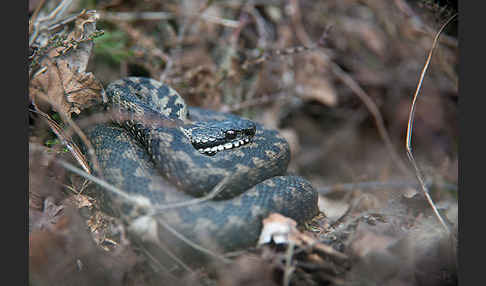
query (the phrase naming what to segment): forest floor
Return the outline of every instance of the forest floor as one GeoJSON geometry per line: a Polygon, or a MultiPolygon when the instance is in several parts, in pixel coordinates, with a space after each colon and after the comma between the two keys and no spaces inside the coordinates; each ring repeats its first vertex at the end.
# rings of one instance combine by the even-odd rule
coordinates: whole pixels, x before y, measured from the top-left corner
{"type": "Polygon", "coordinates": [[[438,1],[375,0],[355,1],[260,0],[248,1],[139,1],[121,0],[77,1],[29,0],[29,80],[30,115],[29,128],[29,269],[31,285],[384,285],[457,285],[458,111],[458,58],[457,19],[451,22],[440,37],[421,87],[413,123],[413,153],[430,195],[445,224],[441,223],[423,193],[412,164],[407,157],[405,145],[411,105],[421,72],[438,30],[458,9],[438,1]],[[238,114],[278,130],[289,142],[292,156],[288,170],[308,179],[319,193],[320,215],[298,231],[297,240],[287,245],[265,245],[241,252],[225,267],[196,268],[176,273],[170,269],[154,270],[149,261],[123,234],[123,225],[99,210],[96,199],[83,193],[88,180],[71,174],[58,164],[59,158],[81,167],[87,158],[75,148],[65,148],[70,136],[63,129],[92,105],[101,101],[102,88],[112,81],[127,76],[144,76],[163,81],[179,92],[189,105],[238,114]]]}

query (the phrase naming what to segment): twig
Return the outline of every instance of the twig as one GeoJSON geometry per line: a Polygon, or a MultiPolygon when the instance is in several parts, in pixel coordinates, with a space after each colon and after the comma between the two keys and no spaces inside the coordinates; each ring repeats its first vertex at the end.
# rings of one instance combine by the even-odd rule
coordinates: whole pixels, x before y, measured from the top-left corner
{"type": "Polygon", "coordinates": [[[29,25],[29,34],[32,34],[32,30],[34,26],[34,22],[36,21],[38,14],[43,5],[45,1],[46,0],[41,0],[38,4],[31,18],[29,25]]]}
{"type": "MultiPolygon", "coordinates": [[[[88,117],[83,118],[76,121],[78,126],[83,129],[87,128],[93,125],[114,122],[121,122],[131,120],[136,120],[142,122],[146,126],[166,127],[171,128],[177,128],[183,124],[183,120],[175,119],[163,118],[158,115],[153,115],[135,116],[128,112],[117,110],[110,109],[112,110],[103,111],[103,113],[99,113],[93,114],[88,117]]],[[[68,128],[65,131],[67,136],[71,137],[74,131],[68,128]]]]}
{"type": "Polygon", "coordinates": [[[49,20],[52,20],[57,18],[65,12],[66,8],[70,6],[72,2],[72,0],[62,0],[46,18],[40,19],[38,20],[41,22],[49,20]]]}
{"type": "Polygon", "coordinates": [[[299,247],[299,249],[294,250],[294,255],[297,255],[304,252],[307,253],[311,250],[317,250],[328,255],[338,259],[345,260],[349,257],[345,254],[336,250],[330,246],[314,238],[309,237],[305,235],[301,235],[300,238],[306,245],[299,247]]]}
{"type": "Polygon", "coordinates": [[[226,264],[228,264],[232,262],[232,261],[224,257],[213,252],[208,249],[196,244],[191,241],[174,229],[162,219],[158,218],[157,223],[161,224],[163,227],[173,234],[182,241],[184,242],[193,248],[201,252],[217,259],[226,264]]]}
{"type": "Polygon", "coordinates": [[[52,119],[51,119],[49,115],[43,112],[39,109],[36,110],[30,109],[28,111],[38,114],[45,119],[48,124],[50,128],[60,140],[62,144],[66,146],[73,156],[83,168],[86,172],[91,173],[88,162],[83,154],[76,144],[70,140],[71,136],[65,134],[65,133],[60,125],[52,119]]]}
{"type": "Polygon", "coordinates": [[[226,177],[214,187],[212,191],[203,197],[190,200],[182,202],[172,203],[165,205],[158,205],[155,209],[157,210],[152,214],[158,214],[165,210],[175,208],[185,207],[188,206],[201,203],[206,201],[211,200],[217,196],[223,190],[223,188],[229,180],[230,176],[226,177]]]}
{"type": "Polygon", "coordinates": [[[402,172],[406,174],[410,174],[409,170],[404,163],[393,146],[390,138],[385,126],[383,118],[377,106],[373,101],[359,85],[354,79],[341,69],[341,67],[332,61],[330,61],[332,70],[358,97],[364,104],[372,115],[379,134],[383,141],[391,157],[395,164],[399,167],[402,172]]]}
{"type": "MultiPolygon", "coordinates": [[[[110,12],[100,11],[100,14],[104,20],[111,21],[138,21],[136,20],[155,21],[168,20],[175,19],[177,16],[173,13],[161,11],[135,12],[110,12]]],[[[183,12],[181,14],[183,15],[196,17],[198,19],[217,24],[231,28],[237,28],[239,24],[237,21],[222,18],[205,14],[183,12]]]]}
{"type": "MultiPolygon", "coordinates": [[[[101,173],[98,161],[95,155],[94,149],[90,141],[85,134],[73,120],[68,116],[62,112],[59,112],[59,114],[65,123],[66,122],[70,126],[79,137],[88,149],[88,155],[92,162],[94,171],[101,175],[101,173]]],[[[63,130],[59,129],[52,128],[52,123],[48,124],[56,135],[57,135],[62,142],[67,142],[66,147],[70,150],[73,155],[80,163],[85,168],[89,168],[86,164],[86,159],[77,157],[85,157],[79,154],[78,155],[79,149],[74,142],[71,141],[71,136],[66,136],[63,130]],[[73,146],[76,146],[74,149],[73,146]]],[[[43,94],[41,97],[47,102],[51,104],[55,110],[62,110],[57,103],[46,98],[43,94]]],[[[41,111],[40,110],[33,100],[33,104],[37,111],[41,111]]],[[[65,90],[63,94],[66,94],[65,90]]]]}
{"type": "MultiPolygon", "coordinates": [[[[154,208],[151,206],[141,205],[139,201],[127,194],[123,191],[113,186],[105,181],[100,179],[81,170],[74,166],[69,163],[59,159],[58,161],[60,165],[69,170],[92,181],[97,184],[106,189],[122,197],[126,200],[131,202],[137,206],[143,208],[148,212],[147,216],[152,216],[152,217],[158,213],[162,207],[167,209],[171,207],[171,205],[161,206],[154,208]]],[[[208,249],[194,243],[174,229],[162,219],[160,217],[156,219],[156,222],[162,226],[182,241],[197,250],[212,257],[214,257],[221,261],[225,263],[230,263],[231,261],[222,256],[215,253],[208,249]]],[[[174,207],[178,207],[182,206],[182,202],[181,204],[174,204],[174,207]]],[[[208,194],[214,196],[215,190],[208,194]]],[[[198,202],[202,201],[198,198],[198,202]]]]}
{"type": "Polygon", "coordinates": [[[288,246],[287,245],[287,250],[285,254],[285,267],[284,271],[283,284],[284,286],[288,286],[290,283],[290,279],[292,274],[295,270],[295,266],[292,265],[292,260],[294,252],[295,244],[294,240],[290,240],[288,246]]]}
{"type": "MultiPolygon", "coordinates": [[[[396,189],[407,188],[411,187],[416,188],[420,186],[416,182],[408,181],[387,181],[383,182],[375,181],[371,181],[369,182],[361,182],[351,183],[337,184],[330,186],[318,188],[315,190],[319,193],[324,195],[329,193],[332,191],[351,191],[356,189],[365,190],[374,190],[382,188],[391,188],[396,189]]],[[[452,190],[457,190],[457,187],[451,184],[439,184],[439,188],[442,188],[452,190]]],[[[430,185],[433,183],[426,183],[426,185],[430,185]]]]}
{"type": "Polygon", "coordinates": [[[152,20],[157,21],[174,19],[175,15],[171,13],[167,12],[160,11],[138,12],[139,11],[131,12],[112,12],[100,11],[101,19],[108,21],[132,21],[145,20],[149,21],[152,20]]]}
{"type": "MultiPolygon", "coordinates": [[[[186,264],[181,260],[169,249],[164,245],[159,245],[160,248],[171,258],[177,263],[178,263],[187,271],[191,273],[195,272],[186,264]]],[[[173,276],[160,262],[157,258],[152,255],[148,250],[142,247],[141,249],[143,250],[144,254],[152,260],[161,270],[162,268],[165,273],[164,274],[168,275],[173,276]]]]}
{"type": "Polygon", "coordinates": [[[41,18],[36,16],[29,25],[29,31],[30,35],[29,40],[29,46],[31,46],[35,41],[40,31],[44,29],[48,29],[49,23],[45,24],[42,23],[44,22],[54,20],[55,20],[64,13],[66,9],[72,2],[72,0],[63,0],[45,17],[41,18]]]}
{"type": "Polygon", "coordinates": [[[58,161],[60,165],[68,170],[81,176],[95,183],[113,193],[121,197],[125,200],[132,202],[132,203],[140,205],[140,202],[128,195],[123,191],[119,189],[105,181],[80,169],[65,161],[59,159],[58,161]]]}
{"type": "Polygon", "coordinates": [[[265,104],[266,103],[273,102],[279,99],[282,99],[290,96],[290,94],[286,92],[282,91],[283,92],[279,92],[270,94],[265,94],[261,96],[252,98],[235,104],[230,106],[225,106],[227,105],[222,106],[220,110],[222,112],[233,112],[252,107],[265,104]]]}
{"type": "Polygon", "coordinates": [[[414,168],[416,176],[422,188],[422,190],[429,204],[432,208],[436,216],[441,224],[444,228],[446,232],[450,234],[450,230],[442,218],[429,194],[428,190],[424,182],[423,176],[414,158],[412,150],[412,133],[414,118],[416,103],[423,81],[426,72],[430,63],[433,52],[436,47],[439,38],[442,32],[449,23],[456,18],[457,14],[455,14],[445,22],[442,26],[437,33],[435,37],[424,66],[420,75],[419,81],[412,101],[407,128],[406,144],[405,145],[408,157],[412,164],[414,168]]]}
{"type": "MultiPolygon", "coordinates": [[[[59,164],[65,168],[87,179],[92,181],[97,184],[111,192],[124,198],[125,200],[130,201],[135,204],[139,204],[139,201],[135,199],[122,190],[116,187],[102,179],[98,178],[95,176],[79,169],[67,162],[59,159],[59,164]]],[[[183,207],[204,202],[205,201],[213,199],[214,197],[222,191],[222,187],[226,184],[229,178],[227,177],[215,186],[212,191],[208,194],[200,198],[195,199],[182,202],[171,203],[164,205],[158,205],[155,207],[151,207],[151,209],[146,211],[151,215],[156,215],[161,213],[162,211],[170,209],[183,207]]]]}
{"type": "Polygon", "coordinates": [[[200,15],[200,18],[209,22],[210,22],[224,26],[231,28],[235,28],[239,27],[239,22],[234,20],[226,19],[218,17],[205,14],[200,15]]]}
{"type": "Polygon", "coordinates": [[[303,25],[302,20],[302,14],[299,5],[298,0],[290,0],[288,5],[292,6],[291,7],[290,11],[293,11],[290,13],[292,23],[294,27],[296,35],[300,42],[304,44],[304,45],[308,45],[312,44],[312,41],[306,32],[303,25]]]}
{"type": "Polygon", "coordinates": [[[182,45],[186,30],[188,26],[192,26],[199,16],[211,5],[212,1],[208,0],[199,10],[197,13],[191,14],[188,18],[184,16],[182,25],[177,36],[176,46],[170,52],[169,60],[159,78],[159,81],[164,82],[167,76],[171,70],[173,65],[174,60],[172,59],[179,57],[182,51],[182,45]]]}
{"type": "Polygon", "coordinates": [[[247,11],[247,13],[253,17],[254,21],[255,25],[256,23],[258,37],[257,46],[265,50],[268,45],[268,40],[266,39],[271,38],[266,34],[268,34],[267,30],[265,28],[265,20],[252,3],[251,1],[245,5],[243,9],[247,11]]]}

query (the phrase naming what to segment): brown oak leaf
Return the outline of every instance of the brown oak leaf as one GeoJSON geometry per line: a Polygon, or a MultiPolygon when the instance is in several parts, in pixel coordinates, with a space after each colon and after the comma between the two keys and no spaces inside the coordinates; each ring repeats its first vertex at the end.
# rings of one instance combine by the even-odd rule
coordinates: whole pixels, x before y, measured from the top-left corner
{"type": "Polygon", "coordinates": [[[91,73],[85,71],[93,45],[93,38],[96,31],[96,21],[99,17],[97,13],[92,11],[83,11],[76,18],[74,27],[61,42],[53,46],[40,62],[41,67],[30,82],[29,91],[30,98],[38,108],[45,109],[45,103],[50,104],[55,111],[59,112],[68,117],[73,113],[79,114],[81,110],[89,107],[103,100],[104,90],[99,80],[91,73]]]}

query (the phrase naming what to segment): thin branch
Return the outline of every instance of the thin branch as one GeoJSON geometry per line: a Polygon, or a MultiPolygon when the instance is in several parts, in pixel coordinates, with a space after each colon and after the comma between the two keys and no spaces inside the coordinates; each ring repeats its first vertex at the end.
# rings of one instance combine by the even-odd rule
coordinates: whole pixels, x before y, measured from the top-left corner
{"type": "Polygon", "coordinates": [[[424,66],[420,75],[419,81],[416,89],[413,98],[409,115],[407,130],[406,143],[405,145],[408,157],[412,164],[414,168],[416,176],[422,188],[422,190],[428,202],[432,208],[436,216],[441,224],[444,228],[446,232],[450,234],[450,231],[437,209],[432,199],[429,194],[428,190],[424,182],[424,178],[414,158],[412,150],[412,134],[414,118],[416,104],[424,78],[426,72],[430,63],[433,52],[437,46],[438,40],[441,34],[447,25],[458,16],[455,14],[445,22],[442,26],[437,33],[435,37],[424,66]]]}
{"type": "Polygon", "coordinates": [[[287,245],[287,250],[285,254],[285,266],[284,271],[283,284],[284,286],[288,286],[290,284],[290,280],[291,276],[295,270],[296,269],[294,265],[292,265],[292,259],[294,254],[295,246],[295,242],[292,240],[290,240],[288,246],[287,245]]]}
{"type": "Polygon", "coordinates": [[[73,156],[83,168],[85,172],[91,173],[88,162],[83,154],[79,148],[75,143],[70,140],[71,136],[65,134],[62,127],[56,122],[47,114],[38,109],[37,110],[29,109],[29,111],[37,114],[44,118],[48,124],[50,128],[60,140],[62,144],[66,146],[73,156]]]}
{"type": "MultiPolygon", "coordinates": [[[[185,270],[191,273],[195,272],[186,264],[181,260],[168,248],[165,245],[161,244],[158,246],[171,258],[177,263],[182,266],[185,270]]],[[[161,269],[165,272],[164,274],[168,275],[173,276],[168,269],[161,264],[159,260],[155,257],[146,249],[142,247],[141,249],[143,250],[144,254],[148,257],[161,269]]]]}
{"type": "Polygon", "coordinates": [[[290,14],[291,19],[296,35],[300,42],[304,44],[304,45],[308,45],[312,44],[312,41],[305,29],[302,22],[302,15],[298,0],[289,0],[289,5],[293,8],[289,10],[292,11],[290,14]]]}
{"type": "Polygon", "coordinates": [[[119,189],[105,181],[78,168],[67,162],[63,160],[58,160],[59,164],[63,167],[70,171],[91,181],[95,183],[109,191],[121,197],[125,200],[129,201],[135,204],[140,204],[138,201],[120,189],[119,189]]]}
{"type": "Polygon", "coordinates": [[[184,236],[174,229],[162,219],[158,218],[157,223],[161,224],[163,227],[173,234],[182,241],[184,242],[193,248],[201,252],[217,259],[226,264],[228,264],[232,262],[232,261],[224,257],[213,252],[208,249],[196,244],[184,236]]]}
{"type": "Polygon", "coordinates": [[[261,96],[252,98],[235,104],[230,106],[226,105],[222,106],[220,110],[222,112],[228,112],[230,113],[244,109],[256,106],[265,104],[271,102],[273,102],[279,99],[284,99],[291,96],[288,92],[283,91],[270,94],[265,94],[261,96]]]}
{"type": "MultiPolygon", "coordinates": [[[[226,178],[216,185],[211,192],[204,196],[203,197],[185,201],[181,202],[171,203],[163,205],[158,205],[154,207],[150,207],[151,209],[146,211],[152,215],[156,215],[159,214],[163,211],[170,209],[184,207],[192,205],[201,203],[212,199],[218,194],[222,191],[222,187],[226,184],[229,179],[227,176],[226,178]]],[[[92,181],[102,187],[115,194],[124,198],[125,200],[130,201],[135,204],[139,204],[139,201],[135,199],[122,190],[116,187],[102,179],[98,178],[95,176],[77,168],[71,164],[63,160],[59,160],[59,164],[70,171],[75,173],[87,179],[92,181]]]]}
{"type": "Polygon", "coordinates": [[[38,20],[41,22],[56,19],[61,16],[62,16],[66,9],[71,5],[72,1],[73,0],[62,0],[53,10],[47,17],[38,20]]]}
{"type": "MultiPolygon", "coordinates": [[[[100,11],[100,14],[104,20],[111,21],[136,21],[140,20],[149,21],[158,21],[175,19],[178,16],[169,12],[159,11],[137,12],[108,12],[100,11]]],[[[183,12],[180,14],[187,16],[192,16],[205,21],[216,24],[231,28],[237,28],[240,22],[229,19],[226,19],[218,17],[205,14],[183,12]]]]}
{"type": "MultiPolygon", "coordinates": [[[[135,199],[131,196],[127,194],[123,191],[113,186],[105,181],[100,179],[81,170],[74,166],[69,163],[62,160],[58,160],[59,164],[65,168],[73,172],[90,180],[104,188],[122,197],[126,200],[131,202],[140,207],[145,209],[148,213],[147,216],[154,216],[162,208],[170,208],[171,205],[153,207],[151,206],[141,205],[140,202],[135,199]]],[[[193,248],[201,252],[217,259],[225,263],[229,263],[232,261],[227,259],[222,256],[215,253],[208,249],[196,244],[184,236],[174,229],[162,219],[160,217],[156,219],[156,222],[162,226],[170,232],[179,239],[193,248]]],[[[182,202],[181,204],[173,204],[174,207],[178,207],[183,206],[182,202]]],[[[213,195],[218,191],[213,190],[209,195],[213,195]]],[[[221,182],[218,186],[223,184],[221,182]]],[[[198,200],[199,203],[202,200],[198,200]]],[[[219,188],[215,188],[216,190],[219,188]]]]}
{"type": "Polygon", "coordinates": [[[358,189],[361,190],[375,190],[385,188],[391,188],[395,189],[410,188],[410,187],[415,188],[419,187],[415,181],[387,181],[383,182],[377,181],[371,181],[367,182],[361,182],[351,183],[337,184],[330,186],[318,188],[315,190],[319,193],[324,195],[329,193],[332,191],[350,191],[358,189]]]}
{"type": "Polygon", "coordinates": [[[139,11],[131,12],[112,12],[100,11],[101,19],[108,21],[137,21],[142,20],[151,21],[149,20],[156,21],[175,19],[175,15],[171,13],[167,12],[160,11],[138,12],[139,11]]]}
{"type": "Polygon", "coordinates": [[[33,31],[34,24],[37,19],[38,14],[43,5],[45,1],[46,0],[41,0],[38,4],[29,22],[29,34],[32,34],[32,29],[33,31]]]}
{"type": "Polygon", "coordinates": [[[377,106],[373,101],[360,86],[354,79],[341,69],[341,67],[332,61],[330,61],[332,70],[358,97],[364,104],[372,115],[379,134],[383,141],[392,159],[402,172],[406,174],[410,174],[409,170],[404,163],[393,146],[392,142],[386,129],[383,118],[377,106]]]}
{"type": "Polygon", "coordinates": [[[229,181],[230,177],[225,177],[224,179],[215,186],[211,192],[206,195],[202,197],[189,200],[181,202],[166,204],[168,205],[159,205],[155,207],[155,212],[152,214],[158,214],[168,209],[178,208],[182,207],[186,207],[192,205],[201,203],[206,201],[211,200],[217,196],[222,190],[225,190],[223,188],[227,183],[229,181]]]}
{"type": "Polygon", "coordinates": [[[53,21],[62,16],[65,11],[71,4],[73,0],[63,0],[45,17],[42,18],[38,16],[31,18],[33,19],[29,26],[29,35],[30,33],[29,42],[30,47],[35,41],[40,31],[47,29],[50,23],[43,23],[46,22],[53,21]]]}

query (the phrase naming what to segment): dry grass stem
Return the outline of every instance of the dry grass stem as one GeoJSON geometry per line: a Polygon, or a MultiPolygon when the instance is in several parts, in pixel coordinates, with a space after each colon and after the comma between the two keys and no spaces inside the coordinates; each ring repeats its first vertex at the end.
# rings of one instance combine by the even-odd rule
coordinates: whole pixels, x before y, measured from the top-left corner
{"type": "Polygon", "coordinates": [[[85,172],[91,173],[88,162],[86,158],[77,145],[71,140],[71,136],[65,133],[60,125],[59,125],[47,114],[38,109],[37,110],[29,109],[29,111],[39,114],[42,118],[44,118],[50,128],[60,140],[68,149],[76,160],[81,165],[85,172]]]}
{"type": "Polygon", "coordinates": [[[283,92],[279,92],[270,94],[266,94],[258,97],[252,98],[230,106],[223,106],[220,111],[225,112],[233,112],[261,105],[268,103],[278,101],[276,100],[284,99],[290,96],[289,92],[281,91],[283,92]]]}
{"type": "Polygon", "coordinates": [[[287,245],[287,250],[285,254],[285,266],[284,271],[283,284],[284,286],[288,286],[290,284],[290,280],[292,275],[296,268],[295,267],[292,262],[294,260],[292,260],[294,253],[295,245],[293,240],[290,240],[288,246],[287,245]]]}
{"type": "Polygon", "coordinates": [[[44,4],[46,0],[40,0],[40,1],[37,5],[36,10],[35,8],[34,12],[29,20],[29,34],[32,34],[32,30],[34,26],[34,24],[37,18],[38,14],[40,10],[44,4]]]}
{"type": "Polygon", "coordinates": [[[109,191],[112,192],[117,195],[124,198],[126,201],[130,201],[135,204],[138,204],[138,201],[134,198],[132,196],[128,195],[123,191],[119,189],[105,181],[99,178],[84,171],[79,169],[71,164],[67,162],[62,160],[58,160],[58,163],[63,167],[70,171],[91,181],[95,183],[109,191]]]}
{"type": "MultiPolygon", "coordinates": [[[[164,206],[159,206],[154,209],[141,205],[136,199],[110,184],[105,181],[100,179],[77,168],[69,163],[62,160],[58,160],[59,164],[70,171],[88,179],[99,185],[109,191],[114,193],[119,196],[123,197],[126,201],[130,201],[134,204],[141,208],[143,208],[148,212],[147,216],[154,216],[163,209],[186,206],[192,204],[200,203],[213,197],[221,191],[221,186],[228,180],[226,179],[220,183],[206,196],[202,198],[193,200],[187,202],[171,204],[164,206]]],[[[170,232],[182,241],[197,250],[201,252],[216,258],[225,263],[230,263],[231,261],[215,253],[208,249],[194,243],[178,232],[160,218],[157,218],[157,223],[161,225],[170,232]]]]}
{"type": "Polygon", "coordinates": [[[211,200],[217,196],[223,189],[223,188],[227,183],[230,179],[230,177],[226,177],[213,188],[213,190],[206,195],[202,197],[182,202],[175,203],[171,203],[166,205],[161,205],[157,206],[157,207],[154,214],[156,214],[160,213],[165,210],[170,209],[190,206],[191,205],[199,204],[206,201],[211,200]]]}
{"type": "MultiPolygon", "coordinates": [[[[165,246],[165,244],[160,244],[159,247],[172,259],[177,263],[186,271],[192,273],[194,272],[191,268],[176,256],[170,249],[165,246]]],[[[150,258],[158,267],[158,268],[164,272],[164,274],[172,276],[172,275],[168,269],[161,264],[159,260],[155,257],[146,249],[142,247],[143,248],[141,248],[146,256],[150,258]]]]}
{"type": "MultiPolygon", "coordinates": [[[[40,18],[37,14],[33,14],[30,21],[29,28],[29,35],[30,33],[29,42],[30,47],[35,41],[41,30],[45,29],[50,30],[52,29],[50,21],[55,20],[63,15],[66,10],[71,4],[73,0],[62,0],[46,17],[40,18]]],[[[38,6],[39,11],[44,1],[38,6]]]]}
{"type": "MultiPolygon", "coordinates": [[[[111,12],[101,11],[100,14],[104,20],[115,22],[126,21],[137,21],[141,20],[148,21],[158,21],[176,19],[177,15],[172,14],[174,13],[159,11],[137,12],[111,12]]],[[[183,12],[182,15],[194,17],[198,19],[210,22],[216,24],[231,28],[237,28],[239,24],[238,22],[230,19],[226,19],[206,14],[193,13],[183,12]]]]}
{"type": "Polygon", "coordinates": [[[199,251],[212,257],[217,259],[221,262],[225,264],[228,264],[232,262],[232,261],[218,254],[191,241],[171,227],[171,226],[161,219],[159,219],[161,218],[157,219],[157,223],[161,225],[167,230],[177,237],[179,239],[194,249],[199,251]]]}
{"type": "Polygon", "coordinates": [[[423,176],[421,171],[418,166],[413,155],[412,148],[412,137],[414,117],[416,104],[424,78],[426,72],[430,63],[432,56],[433,52],[437,46],[438,40],[442,32],[449,23],[457,17],[457,13],[451,17],[444,23],[436,34],[431,48],[429,52],[424,66],[420,75],[419,81],[416,89],[413,98],[410,110],[407,128],[407,133],[405,145],[408,157],[412,164],[414,168],[416,176],[419,182],[424,195],[433,210],[435,215],[447,233],[450,234],[449,227],[445,223],[442,217],[438,211],[430,195],[428,190],[423,176]]]}

